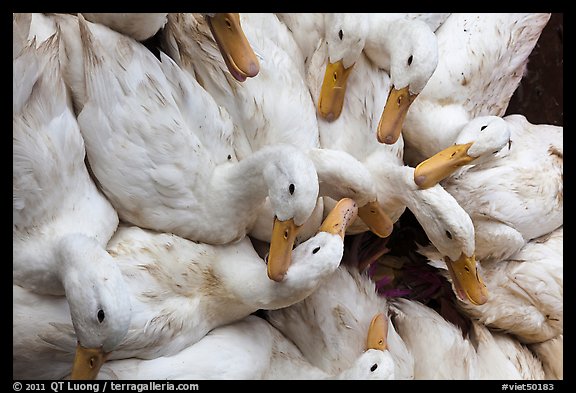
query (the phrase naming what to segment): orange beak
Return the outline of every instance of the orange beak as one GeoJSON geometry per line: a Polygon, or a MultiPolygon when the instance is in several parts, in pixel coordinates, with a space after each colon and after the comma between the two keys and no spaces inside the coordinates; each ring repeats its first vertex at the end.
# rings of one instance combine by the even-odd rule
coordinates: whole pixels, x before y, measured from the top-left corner
{"type": "Polygon", "coordinates": [[[211,17],[207,16],[206,18],[211,31],[229,71],[237,81],[243,82],[249,77],[253,77],[257,75],[259,71],[259,62],[254,52],[241,27],[240,18],[238,13],[218,13],[211,17]]]}
{"type": "Polygon", "coordinates": [[[417,96],[418,95],[409,93],[409,86],[398,90],[393,87],[390,92],[378,125],[377,134],[377,138],[380,143],[391,144],[396,143],[400,136],[401,132],[409,107],[417,96]]]}
{"type": "Polygon", "coordinates": [[[353,66],[345,68],[342,61],[339,61],[335,63],[327,63],[318,104],[318,110],[321,117],[330,122],[336,120],[341,114],[345,96],[347,81],[353,66]]]}
{"type": "Polygon", "coordinates": [[[456,171],[460,167],[468,164],[475,159],[467,154],[469,148],[472,146],[473,142],[465,144],[451,146],[437,153],[431,157],[423,161],[415,168],[414,175],[414,180],[420,189],[424,189],[432,187],[456,171]]]}
{"type": "Polygon", "coordinates": [[[392,221],[380,206],[376,200],[363,206],[358,209],[358,216],[368,227],[373,233],[382,238],[385,238],[391,235],[394,223],[392,221]]]}
{"type": "Polygon", "coordinates": [[[473,305],[481,305],[487,302],[488,298],[488,290],[477,270],[475,256],[469,257],[467,257],[463,252],[457,261],[452,261],[446,257],[445,260],[458,295],[463,300],[468,299],[473,305]]]}
{"type": "Polygon", "coordinates": [[[105,362],[109,354],[104,352],[101,348],[86,348],[78,344],[76,350],[75,356],[70,377],[71,380],[94,380],[98,375],[100,368],[105,362]]]}
{"type": "Polygon", "coordinates": [[[347,228],[357,217],[358,211],[358,207],[355,201],[349,198],[342,198],[334,207],[324,220],[319,230],[325,232],[333,234],[337,234],[343,239],[344,239],[347,228]]]}
{"type": "Polygon", "coordinates": [[[272,233],[272,235],[268,257],[267,272],[270,279],[278,282],[282,281],[291,263],[291,255],[293,246],[300,227],[295,225],[293,219],[282,221],[275,218],[272,233]]]}
{"type": "Polygon", "coordinates": [[[387,349],[387,343],[388,323],[387,319],[383,313],[379,313],[373,317],[369,328],[367,340],[367,349],[378,349],[383,351],[387,349]]]}

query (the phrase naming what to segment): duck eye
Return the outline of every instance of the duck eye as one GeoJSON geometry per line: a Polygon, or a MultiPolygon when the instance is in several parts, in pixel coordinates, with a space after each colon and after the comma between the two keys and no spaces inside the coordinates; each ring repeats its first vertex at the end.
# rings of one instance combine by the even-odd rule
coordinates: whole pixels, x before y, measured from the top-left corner
{"type": "Polygon", "coordinates": [[[485,125],[481,127],[480,131],[483,131],[486,127],[487,129],[487,125],[485,125]]]}
{"type": "Polygon", "coordinates": [[[231,155],[228,155],[227,158],[229,160],[231,160],[232,156],[231,158],[231,155]]]}
{"type": "Polygon", "coordinates": [[[321,247],[315,247],[317,248],[313,249],[312,253],[315,254],[319,251],[321,247]]]}
{"type": "Polygon", "coordinates": [[[410,66],[412,63],[413,59],[413,55],[410,55],[407,61],[408,66],[410,66]]]}
{"type": "Polygon", "coordinates": [[[371,372],[374,372],[378,367],[378,365],[377,364],[373,364],[370,369],[371,372]]]}
{"type": "Polygon", "coordinates": [[[452,234],[448,231],[445,232],[447,237],[450,239],[452,239],[452,234]]]}
{"type": "Polygon", "coordinates": [[[99,310],[98,311],[97,316],[99,323],[102,323],[105,318],[105,314],[103,310],[101,309],[99,310]]]}
{"type": "Polygon", "coordinates": [[[339,30],[338,35],[340,40],[344,39],[343,38],[343,31],[341,30],[339,30]]]}
{"type": "Polygon", "coordinates": [[[290,184],[289,187],[289,192],[292,196],[295,190],[295,186],[294,184],[290,184]]]}

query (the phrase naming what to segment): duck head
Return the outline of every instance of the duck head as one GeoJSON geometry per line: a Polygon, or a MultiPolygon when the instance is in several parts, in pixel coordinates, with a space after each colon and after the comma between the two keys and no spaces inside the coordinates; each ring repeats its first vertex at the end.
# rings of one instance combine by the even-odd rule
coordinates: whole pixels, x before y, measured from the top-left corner
{"type": "Polygon", "coordinates": [[[362,53],[366,39],[367,25],[363,23],[360,14],[333,13],[325,15],[325,36],[328,54],[325,72],[318,102],[318,113],[325,121],[334,121],[340,116],[344,101],[347,82],[354,65],[362,53]]]}
{"type": "Polygon", "coordinates": [[[400,19],[394,22],[391,30],[396,38],[388,40],[389,60],[389,72],[392,85],[377,128],[377,138],[380,143],[393,144],[399,139],[406,116],[411,105],[424,88],[434,72],[438,63],[438,47],[436,35],[425,23],[418,20],[408,20],[400,19]]]}
{"type": "Polygon", "coordinates": [[[482,116],[472,120],[463,128],[453,145],[441,151],[422,162],[416,168],[414,174],[414,182],[422,189],[431,187],[445,179],[461,167],[467,165],[478,165],[491,159],[510,143],[511,132],[505,120],[496,116],[482,116]]]}

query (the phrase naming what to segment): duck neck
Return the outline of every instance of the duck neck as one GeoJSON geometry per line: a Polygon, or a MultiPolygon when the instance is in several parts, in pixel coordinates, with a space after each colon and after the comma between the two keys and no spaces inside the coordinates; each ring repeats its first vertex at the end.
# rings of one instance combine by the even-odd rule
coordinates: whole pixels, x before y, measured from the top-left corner
{"type": "Polygon", "coordinates": [[[82,291],[83,285],[90,285],[97,281],[106,281],[110,271],[120,274],[119,270],[111,257],[95,238],[79,233],[75,233],[64,236],[58,244],[58,274],[67,295],[69,291],[82,291]]]}
{"type": "Polygon", "coordinates": [[[373,19],[370,24],[368,33],[366,37],[364,52],[369,59],[380,68],[389,71],[391,64],[391,56],[393,45],[393,37],[395,36],[394,25],[397,22],[381,21],[373,19]]]}
{"type": "Polygon", "coordinates": [[[282,150],[268,146],[235,163],[225,164],[218,166],[215,171],[211,181],[211,191],[213,195],[217,195],[219,200],[229,200],[234,202],[229,205],[234,207],[234,214],[238,214],[244,212],[252,212],[265,202],[265,200],[268,195],[268,184],[264,176],[264,172],[268,164],[271,165],[283,155],[282,150]]]}

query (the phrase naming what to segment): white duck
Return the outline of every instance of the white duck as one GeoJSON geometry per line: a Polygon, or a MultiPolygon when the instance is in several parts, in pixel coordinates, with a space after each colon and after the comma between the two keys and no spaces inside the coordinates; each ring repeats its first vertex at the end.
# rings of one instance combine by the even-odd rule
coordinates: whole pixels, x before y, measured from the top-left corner
{"type": "MultiPolygon", "coordinates": [[[[476,242],[476,256],[483,261],[487,259],[499,261],[508,258],[523,247],[530,240],[548,234],[563,224],[563,127],[543,124],[532,124],[522,115],[510,115],[502,118],[510,134],[509,140],[499,152],[483,162],[475,163],[462,167],[441,182],[442,186],[455,197],[464,210],[468,212],[474,223],[476,242]]],[[[427,172],[426,168],[420,167],[416,171],[427,172]]],[[[445,153],[440,152],[437,157],[445,153]]]]}
{"type": "Polygon", "coordinates": [[[492,115],[504,116],[510,99],[520,82],[526,70],[528,58],[550,17],[550,13],[452,13],[436,32],[438,43],[438,64],[434,73],[408,113],[402,131],[406,145],[405,159],[407,163],[414,166],[452,144],[457,134],[467,122],[478,116],[492,115]]]}
{"type": "MultiPolygon", "coordinates": [[[[478,269],[484,277],[491,295],[485,304],[471,307],[461,302],[457,304],[465,314],[491,327],[514,335],[523,343],[538,343],[552,339],[563,333],[563,226],[551,233],[529,242],[518,252],[506,260],[482,261],[478,269]]],[[[429,248],[425,248],[418,251],[429,259],[434,266],[440,266],[437,253],[429,248]]]]}
{"type": "MultiPolygon", "coordinates": [[[[272,309],[286,307],[309,296],[325,278],[337,269],[343,254],[344,233],[349,222],[355,218],[357,206],[351,199],[345,199],[326,219],[318,234],[295,248],[292,252],[293,261],[282,282],[271,281],[267,276],[266,262],[257,255],[248,237],[235,244],[216,246],[190,241],[172,234],[154,232],[136,227],[121,226],[111,240],[107,249],[124,276],[128,289],[121,297],[132,301],[132,318],[127,336],[110,356],[109,360],[130,358],[149,359],[174,355],[200,340],[212,329],[239,320],[260,309],[272,309]]],[[[65,369],[58,360],[46,365],[45,359],[56,352],[61,361],[70,362],[76,340],[63,296],[19,301],[15,296],[14,331],[20,332],[14,343],[14,379],[63,378],[65,369]]]]}
{"type": "Polygon", "coordinates": [[[378,296],[374,283],[366,273],[360,273],[355,265],[341,264],[335,272],[325,279],[313,293],[301,301],[285,308],[266,311],[265,316],[268,321],[295,344],[310,363],[330,374],[338,373],[350,367],[357,357],[365,350],[366,330],[376,322],[387,325],[386,345],[394,364],[394,379],[412,379],[414,374],[414,360],[387,317],[388,311],[387,299],[378,296]]]}
{"type": "MultiPolygon", "coordinates": [[[[360,163],[340,152],[319,151],[318,127],[314,106],[304,79],[303,63],[297,45],[284,24],[273,14],[255,14],[241,15],[245,33],[261,59],[260,77],[240,83],[229,77],[223,62],[216,54],[216,44],[208,33],[208,28],[203,18],[193,14],[171,14],[165,31],[166,46],[169,54],[185,69],[195,76],[220,105],[226,108],[236,124],[240,125],[243,133],[235,138],[235,149],[239,158],[246,157],[271,144],[284,143],[292,144],[308,153],[317,165],[318,178],[322,185],[320,196],[328,195],[337,199],[345,197],[355,198],[360,206],[359,217],[376,233],[386,238],[390,233],[393,224],[377,206],[375,191],[368,174],[360,163]],[[348,171],[340,171],[347,165],[351,165],[348,171]],[[339,193],[334,197],[336,188],[339,193]]],[[[260,240],[267,240],[263,234],[269,233],[270,219],[265,219],[266,225],[257,224],[251,234],[260,240]]],[[[272,216],[269,211],[261,213],[261,217],[272,216]]],[[[311,233],[315,233],[318,223],[311,227],[311,233]]]]}
{"type": "MultiPolygon", "coordinates": [[[[180,379],[195,380],[256,380],[279,379],[287,380],[296,379],[387,379],[394,374],[393,365],[388,351],[372,348],[375,344],[368,343],[368,349],[362,353],[350,368],[336,375],[331,375],[309,363],[295,345],[264,319],[250,315],[240,321],[213,329],[203,339],[174,355],[147,360],[133,358],[109,361],[98,375],[100,379],[139,379],[176,380],[180,379]]],[[[378,332],[368,332],[369,337],[378,332]]]]}
{"type": "Polygon", "coordinates": [[[269,268],[272,279],[281,281],[298,228],[304,224],[315,208],[318,195],[318,178],[312,161],[298,148],[288,145],[268,146],[237,162],[233,145],[237,132],[229,116],[194,79],[163,53],[160,61],[142,45],[103,26],[84,21],[79,17],[81,36],[84,46],[86,87],[88,100],[78,118],[91,167],[103,190],[117,210],[121,219],[142,227],[174,233],[189,239],[214,244],[223,244],[239,240],[249,232],[268,196],[274,211],[275,222],[269,268]]]}
{"type": "MultiPolygon", "coordinates": [[[[35,39],[25,46],[13,63],[13,283],[33,291],[41,302],[56,295],[65,295],[70,306],[65,313],[72,322],[78,342],[76,359],[72,371],[72,378],[92,378],[104,360],[105,353],[110,352],[124,337],[127,332],[131,316],[129,299],[125,295],[125,285],[120,271],[104,248],[118,226],[118,216],[111,205],[94,184],[84,163],[85,154],[84,145],[76,119],[71,108],[59,65],[59,34],[55,33],[37,48],[35,39]]],[[[72,358],[68,358],[67,371],[72,365],[72,358]]]]}
{"type": "Polygon", "coordinates": [[[414,379],[449,380],[504,379],[543,379],[543,366],[530,350],[509,335],[490,331],[482,324],[473,321],[468,337],[459,328],[446,320],[431,308],[419,302],[401,298],[389,299],[393,324],[414,358],[414,379]]]}

